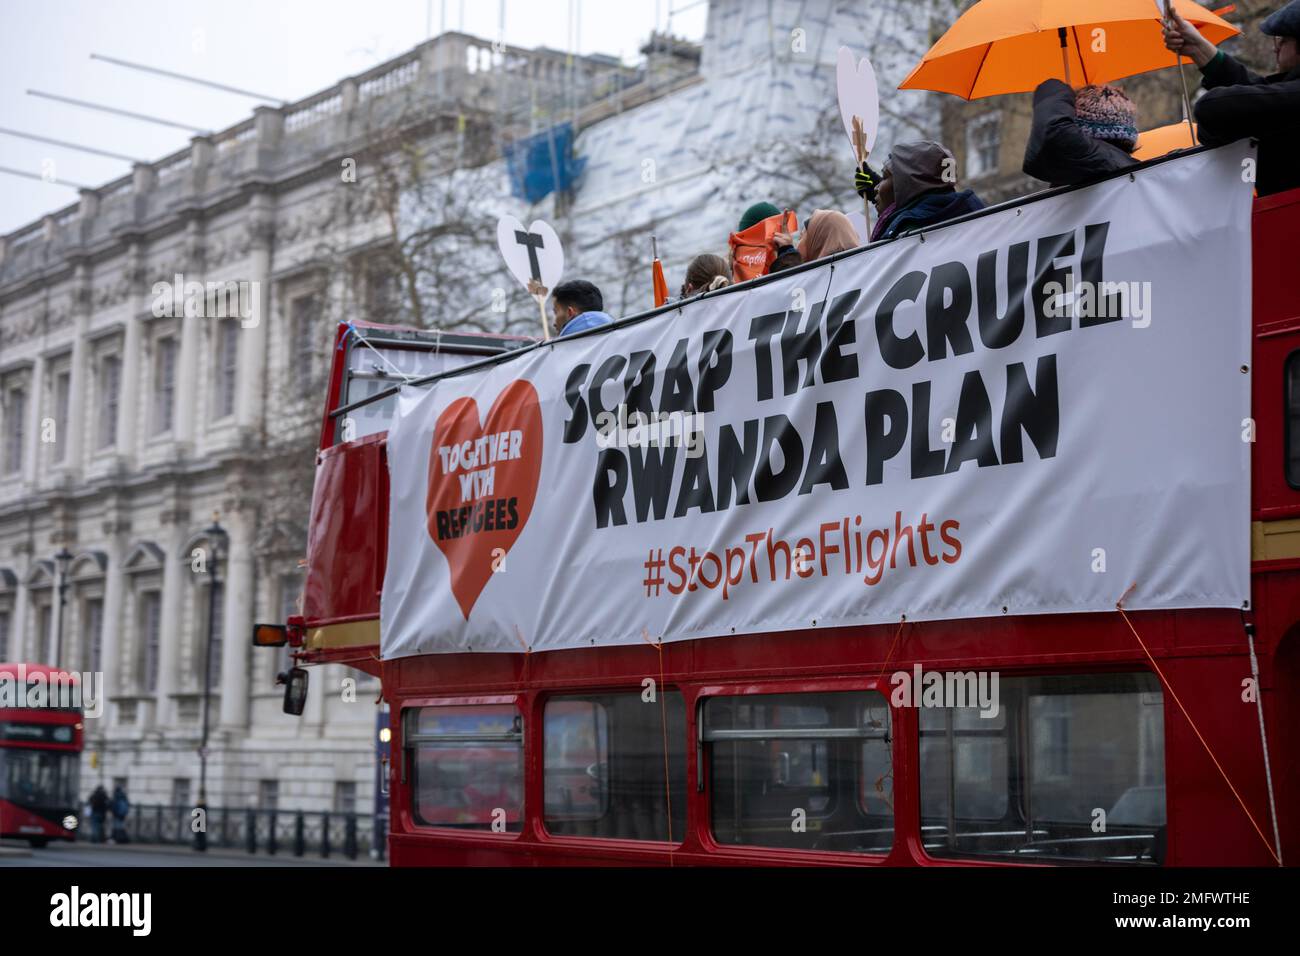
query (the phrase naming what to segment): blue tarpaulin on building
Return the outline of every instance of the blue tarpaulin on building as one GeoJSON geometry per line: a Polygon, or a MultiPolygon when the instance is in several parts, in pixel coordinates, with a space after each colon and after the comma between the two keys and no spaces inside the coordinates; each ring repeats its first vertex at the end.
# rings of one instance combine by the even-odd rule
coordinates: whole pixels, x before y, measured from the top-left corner
{"type": "Polygon", "coordinates": [[[506,145],[503,150],[512,184],[512,195],[534,204],[554,191],[570,189],[585,167],[586,159],[573,156],[573,128],[571,122],[564,122],[541,132],[506,145]]]}

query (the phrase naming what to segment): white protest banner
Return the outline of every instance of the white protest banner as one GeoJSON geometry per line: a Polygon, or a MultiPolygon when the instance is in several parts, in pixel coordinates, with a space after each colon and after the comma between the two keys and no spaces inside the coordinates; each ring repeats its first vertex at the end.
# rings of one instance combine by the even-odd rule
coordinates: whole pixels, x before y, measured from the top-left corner
{"type": "Polygon", "coordinates": [[[1241,425],[1250,415],[1251,187],[1239,174],[1251,147],[1241,144],[1175,159],[1078,190],[1006,208],[693,302],[653,318],[551,343],[404,395],[388,440],[391,510],[380,641],[385,659],[435,652],[548,650],[893,622],[1113,609],[1123,594],[1127,608],[1240,607],[1249,595],[1249,449],[1241,425]]]}

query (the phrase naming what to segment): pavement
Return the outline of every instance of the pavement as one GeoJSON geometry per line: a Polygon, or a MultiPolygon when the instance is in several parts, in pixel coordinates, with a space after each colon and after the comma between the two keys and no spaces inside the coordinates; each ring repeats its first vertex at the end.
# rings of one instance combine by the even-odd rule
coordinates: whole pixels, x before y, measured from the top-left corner
{"type": "Polygon", "coordinates": [[[310,855],[296,857],[282,850],[273,856],[262,852],[251,854],[244,850],[229,848],[212,848],[201,854],[189,846],[158,844],[94,844],[89,842],[53,843],[37,850],[11,841],[0,841],[0,867],[183,867],[204,866],[227,867],[380,867],[388,865],[364,855],[352,862],[336,852],[327,859],[310,855]]]}

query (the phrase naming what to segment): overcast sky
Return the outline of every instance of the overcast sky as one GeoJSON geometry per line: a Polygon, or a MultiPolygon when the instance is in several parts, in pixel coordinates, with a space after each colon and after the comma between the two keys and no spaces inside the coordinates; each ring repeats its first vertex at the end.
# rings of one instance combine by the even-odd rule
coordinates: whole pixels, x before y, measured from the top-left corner
{"type": "MultiPolygon", "coordinates": [[[[446,27],[522,46],[570,47],[572,11],[580,8],[577,48],[581,53],[609,52],[631,63],[654,26],[667,27],[670,9],[693,8],[672,16],[673,33],[697,39],[703,36],[707,5],[687,0],[438,0],[131,0],[0,0],[0,127],[72,142],[151,161],[185,147],[192,133],[26,95],[32,89],[100,103],[215,131],[247,118],[258,101],[89,59],[95,53],[192,75],[284,100],[301,98],[403,52],[446,27]]],[[[55,178],[93,187],[130,172],[130,163],[0,134],[0,166],[40,174],[51,159],[55,178]]],[[[0,234],[6,234],[48,213],[77,201],[77,189],[0,173],[0,234]]]]}

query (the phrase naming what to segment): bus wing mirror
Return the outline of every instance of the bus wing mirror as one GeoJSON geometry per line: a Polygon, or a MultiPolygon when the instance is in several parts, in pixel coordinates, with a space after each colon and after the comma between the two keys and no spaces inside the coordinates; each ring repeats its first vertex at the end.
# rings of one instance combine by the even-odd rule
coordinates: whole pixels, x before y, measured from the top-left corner
{"type": "Polygon", "coordinates": [[[278,647],[285,646],[288,642],[287,627],[283,625],[271,624],[255,624],[253,635],[253,647],[278,647]]]}
{"type": "Polygon", "coordinates": [[[304,668],[295,667],[278,675],[276,683],[285,684],[285,691],[283,705],[283,711],[287,714],[299,716],[303,713],[308,691],[308,673],[304,668]]]}

